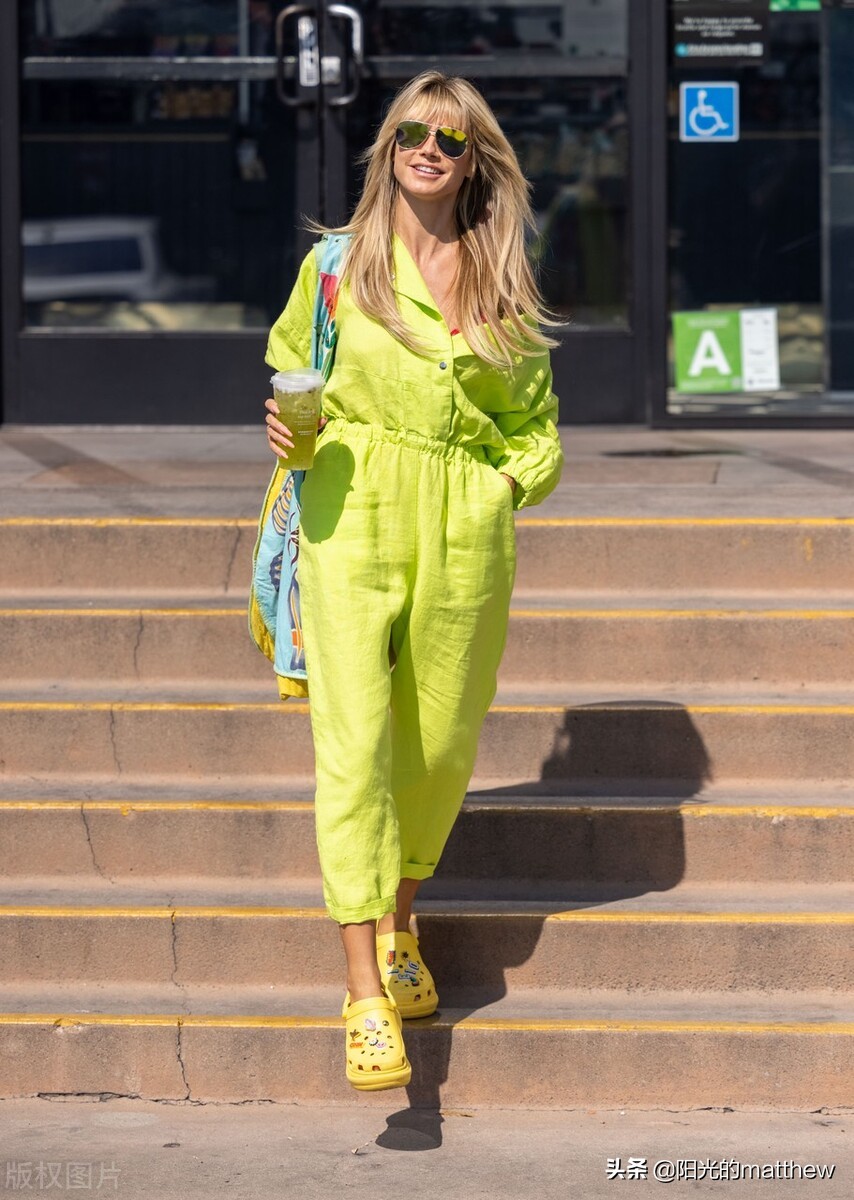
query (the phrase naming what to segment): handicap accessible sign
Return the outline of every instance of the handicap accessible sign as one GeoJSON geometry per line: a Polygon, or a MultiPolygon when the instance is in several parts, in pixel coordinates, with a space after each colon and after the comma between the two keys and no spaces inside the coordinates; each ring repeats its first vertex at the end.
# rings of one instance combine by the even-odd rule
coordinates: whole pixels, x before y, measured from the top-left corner
{"type": "Polygon", "coordinates": [[[738,83],[722,82],[694,82],[680,84],[680,141],[685,142],[699,143],[706,142],[735,142],[739,141],[740,91],[738,83]]]}
{"type": "Polygon", "coordinates": [[[688,394],[712,394],[757,391],[777,391],[780,387],[777,309],[749,309],[717,312],[682,312],[673,314],[676,391],[688,394]]]}

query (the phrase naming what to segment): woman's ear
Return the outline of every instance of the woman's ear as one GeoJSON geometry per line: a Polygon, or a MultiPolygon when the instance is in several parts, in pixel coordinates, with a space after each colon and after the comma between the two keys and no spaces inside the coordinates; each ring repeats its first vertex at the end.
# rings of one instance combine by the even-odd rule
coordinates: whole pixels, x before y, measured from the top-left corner
{"type": "Polygon", "coordinates": [[[466,174],[466,178],[473,179],[476,171],[475,155],[474,148],[471,149],[471,159],[466,174]]]}

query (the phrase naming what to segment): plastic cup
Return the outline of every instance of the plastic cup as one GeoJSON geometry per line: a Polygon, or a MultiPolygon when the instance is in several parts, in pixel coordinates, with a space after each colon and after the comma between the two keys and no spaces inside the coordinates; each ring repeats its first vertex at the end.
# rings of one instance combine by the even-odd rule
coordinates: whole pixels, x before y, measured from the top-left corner
{"type": "Polygon", "coordinates": [[[309,367],[278,372],[271,379],[274,398],[278,407],[279,418],[291,432],[294,446],[287,451],[288,457],[283,461],[290,470],[310,469],[313,465],[319,418],[321,411],[323,376],[320,371],[309,367]]]}

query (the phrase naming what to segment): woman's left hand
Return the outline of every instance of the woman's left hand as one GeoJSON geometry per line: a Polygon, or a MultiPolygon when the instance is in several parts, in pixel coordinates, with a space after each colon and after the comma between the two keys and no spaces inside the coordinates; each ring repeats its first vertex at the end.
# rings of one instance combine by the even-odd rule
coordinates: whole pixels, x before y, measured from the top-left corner
{"type": "Polygon", "coordinates": [[[511,489],[511,493],[515,493],[516,486],[516,482],[515,478],[509,475],[502,472],[501,475],[507,482],[511,489]]]}

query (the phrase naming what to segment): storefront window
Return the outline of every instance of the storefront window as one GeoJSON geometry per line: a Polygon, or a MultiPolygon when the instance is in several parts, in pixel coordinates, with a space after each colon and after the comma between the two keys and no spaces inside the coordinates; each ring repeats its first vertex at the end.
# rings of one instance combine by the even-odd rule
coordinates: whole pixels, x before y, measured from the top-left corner
{"type": "Polygon", "coordinates": [[[847,5],[823,12],[819,0],[670,0],[669,173],[669,411],[676,414],[788,414],[832,412],[847,406],[840,392],[852,387],[854,357],[839,335],[854,315],[853,245],[847,231],[854,218],[854,196],[849,181],[854,159],[849,119],[854,93],[850,66],[854,40],[854,9],[847,5]]]}
{"type": "MultiPolygon", "coordinates": [[[[25,320],[28,329],[77,328],[208,330],[263,330],[276,318],[294,275],[293,243],[301,220],[293,182],[306,165],[297,140],[294,109],[283,106],[276,92],[274,26],[285,0],[21,0],[23,281],[25,320]],[[153,62],[198,59],[200,68],[193,79],[156,78],[153,62]],[[225,78],[210,66],[224,59],[246,64],[225,78]]],[[[325,172],[346,176],[351,202],[361,183],[354,161],[372,136],[388,99],[404,80],[450,55],[449,70],[471,77],[493,105],[531,182],[537,224],[530,247],[548,303],[578,327],[628,328],[629,281],[627,88],[628,0],[569,0],[532,4],[525,0],[461,6],[454,0],[370,0],[357,6],[364,24],[365,64],[357,103],[339,111],[344,137],[323,155],[325,172]]]]}

